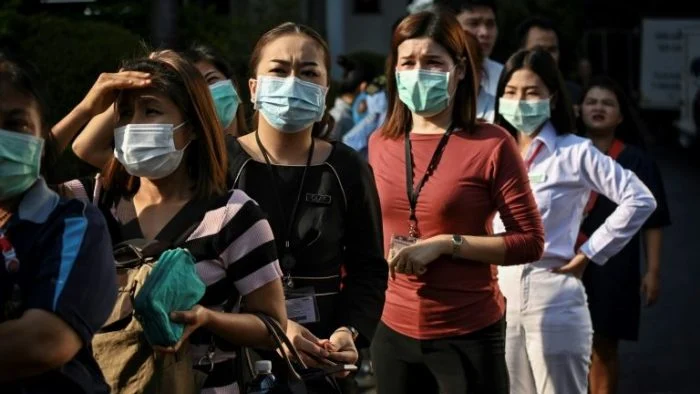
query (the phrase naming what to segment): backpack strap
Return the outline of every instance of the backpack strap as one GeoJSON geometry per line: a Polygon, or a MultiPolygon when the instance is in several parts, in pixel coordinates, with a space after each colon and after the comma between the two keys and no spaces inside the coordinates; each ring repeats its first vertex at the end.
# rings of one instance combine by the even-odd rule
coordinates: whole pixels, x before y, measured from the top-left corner
{"type": "Polygon", "coordinates": [[[107,191],[104,190],[102,186],[102,178],[99,172],[96,176],[80,178],[76,181],[80,182],[85,192],[88,202],[98,208],[102,213],[107,225],[112,241],[117,242],[122,239],[121,234],[121,225],[114,217],[112,213],[112,208],[116,201],[113,195],[107,191]]]}

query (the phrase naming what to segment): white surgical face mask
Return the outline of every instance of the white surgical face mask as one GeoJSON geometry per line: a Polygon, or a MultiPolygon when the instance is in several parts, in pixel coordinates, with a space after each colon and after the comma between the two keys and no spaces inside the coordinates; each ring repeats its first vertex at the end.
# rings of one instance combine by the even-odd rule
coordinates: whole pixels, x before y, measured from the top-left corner
{"type": "Polygon", "coordinates": [[[294,77],[283,78],[268,76],[258,76],[257,83],[256,95],[253,99],[256,108],[271,126],[283,133],[295,133],[303,130],[322,119],[325,111],[325,101],[328,88],[294,77]]]}
{"type": "Polygon", "coordinates": [[[131,175],[151,179],[158,179],[163,178],[173,173],[181,163],[185,150],[189,144],[180,150],[176,149],[174,143],[174,132],[183,126],[186,121],[177,126],[170,124],[131,124],[115,129],[115,145],[114,154],[117,159],[131,175]]]}

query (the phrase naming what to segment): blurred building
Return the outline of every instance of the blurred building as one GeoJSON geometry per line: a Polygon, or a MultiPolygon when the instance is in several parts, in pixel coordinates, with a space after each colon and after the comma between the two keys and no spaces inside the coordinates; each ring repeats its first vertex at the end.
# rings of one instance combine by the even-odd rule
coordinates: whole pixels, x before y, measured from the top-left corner
{"type": "MultiPolygon", "coordinates": [[[[407,14],[407,6],[412,0],[326,0],[325,30],[333,58],[341,54],[359,51],[368,51],[380,54],[389,54],[392,29],[398,21],[407,14]]],[[[324,1],[306,0],[315,3],[320,3],[324,1]]],[[[334,69],[334,75],[338,75],[339,69],[334,69]]]]}

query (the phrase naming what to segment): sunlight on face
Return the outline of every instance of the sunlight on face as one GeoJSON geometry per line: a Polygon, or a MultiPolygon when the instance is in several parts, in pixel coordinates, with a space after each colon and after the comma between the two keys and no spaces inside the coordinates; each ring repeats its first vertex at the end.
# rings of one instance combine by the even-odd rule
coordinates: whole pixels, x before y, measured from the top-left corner
{"type": "Polygon", "coordinates": [[[199,61],[194,64],[209,85],[211,85],[217,82],[223,81],[228,79],[221,71],[208,61],[199,61]]]}
{"type": "MultiPolygon", "coordinates": [[[[273,76],[283,78],[292,76],[308,82],[323,86],[329,86],[329,71],[324,64],[324,50],[315,40],[303,34],[287,34],[268,43],[262,50],[260,60],[255,75],[273,76]]],[[[255,97],[256,87],[256,79],[250,79],[249,84],[251,97],[255,97]]]]}
{"type": "MultiPolygon", "coordinates": [[[[124,91],[117,101],[116,106],[118,117],[117,126],[120,127],[129,124],[171,124],[176,127],[185,121],[184,116],[176,104],[166,95],[154,89],[139,89],[124,91]]],[[[191,127],[184,126],[174,132],[173,136],[176,149],[182,149],[192,138],[191,127]]]]}
{"type": "Polygon", "coordinates": [[[470,33],[477,38],[485,58],[490,57],[496,42],[498,35],[498,28],[496,22],[496,17],[493,11],[490,7],[478,6],[468,10],[464,10],[457,15],[457,19],[464,30],[470,33]]]}
{"type": "Polygon", "coordinates": [[[453,68],[455,64],[447,50],[432,39],[430,38],[417,38],[413,39],[409,39],[401,43],[397,48],[398,60],[396,67],[397,71],[404,71],[418,69],[433,71],[449,72],[453,68]]]}
{"type": "Polygon", "coordinates": [[[441,45],[432,39],[424,38],[407,39],[399,45],[397,49],[397,59],[396,72],[419,69],[431,71],[450,72],[451,74],[448,88],[450,92],[454,92],[457,88],[457,84],[464,78],[465,74],[464,67],[454,67],[457,66],[448,51],[441,45]]]}
{"type": "Polygon", "coordinates": [[[552,94],[539,76],[534,72],[528,69],[521,69],[514,72],[511,77],[506,86],[502,97],[515,100],[533,100],[548,99],[552,94]]]}

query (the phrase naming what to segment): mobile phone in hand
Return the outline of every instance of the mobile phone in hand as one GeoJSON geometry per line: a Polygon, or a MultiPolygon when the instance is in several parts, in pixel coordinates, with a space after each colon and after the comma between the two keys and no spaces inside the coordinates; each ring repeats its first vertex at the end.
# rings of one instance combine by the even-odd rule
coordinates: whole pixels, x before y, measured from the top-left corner
{"type": "Polygon", "coordinates": [[[357,371],[357,366],[350,364],[337,364],[333,365],[325,365],[315,368],[309,368],[301,373],[304,380],[322,378],[326,376],[333,375],[338,373],[349,372],[357,371]]]}
{"type": "Polygon", "coordinates": [[[339,364],[330,359],[324,358],[304,352],[304,354],[313,359],[320,365],[314,369],[323,370],[322,375],[330,375],[342,372],[353,372],[358,370],[357,366],[352,364],[339,364]]]}
{"type": "Polygon", "coordinates": [[[353,372],[358,370],[358,366],[351,364],[336,364],[332,366],[323,366],[319,367],[324,371],[326,375],[332,375],[337,373],[348,372],[353,372]]]}
{"type": "Polygon", "coordinates": [[[318,363],[325,366],[333,366],[337,365],[335,362],[327,358],[322,358],[317,355],[305,352],[302,351],[304,355],[312,359],[318,363]]]}

